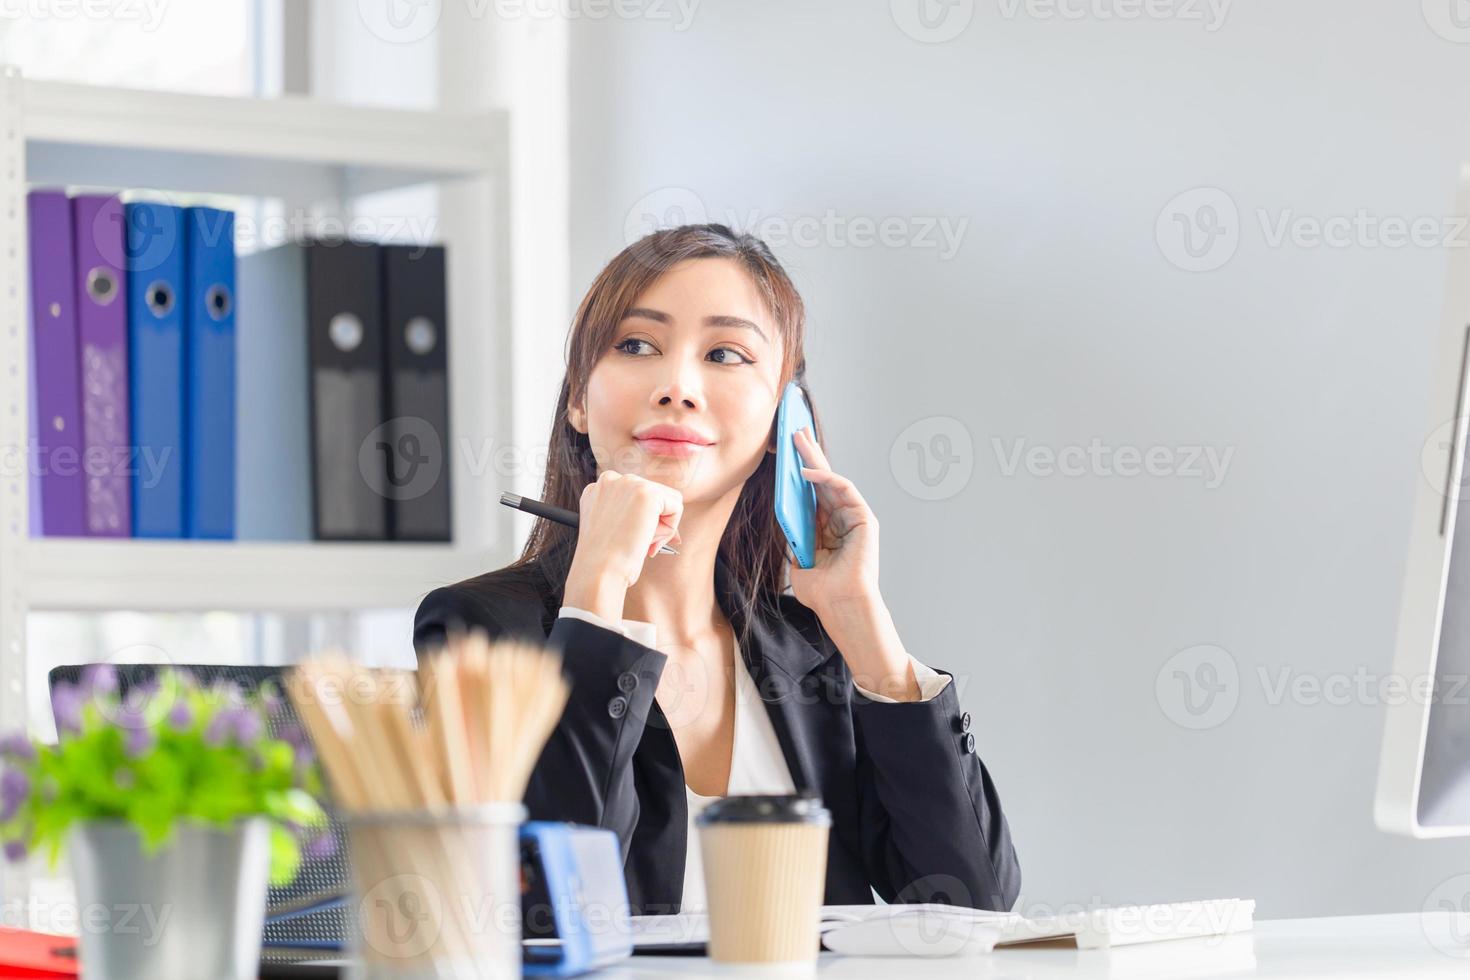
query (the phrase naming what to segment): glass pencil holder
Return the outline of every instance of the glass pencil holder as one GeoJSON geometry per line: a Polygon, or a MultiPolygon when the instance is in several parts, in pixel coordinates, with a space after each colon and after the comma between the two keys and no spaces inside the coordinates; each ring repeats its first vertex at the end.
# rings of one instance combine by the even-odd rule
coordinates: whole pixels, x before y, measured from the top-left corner
{"type": "Polygon", "coordinates": [[[522,976],[519,828],[527,812],[519,802],[430,810],[360,812],[344,814],[353,883],[349,979],[356,980],[438,980],[443,979],[500,980],[522,976]]]}

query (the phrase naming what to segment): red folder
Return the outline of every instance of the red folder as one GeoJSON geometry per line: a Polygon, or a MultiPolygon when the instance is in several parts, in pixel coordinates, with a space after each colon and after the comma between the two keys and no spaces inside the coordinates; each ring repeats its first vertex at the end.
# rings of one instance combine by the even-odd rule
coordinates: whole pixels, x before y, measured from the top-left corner
{"type": "Polygon", "coordinates": [[[77,977],[79,970],[76,942],[74,937],[0,927],[0,980],[44,980],[77,977]]]}

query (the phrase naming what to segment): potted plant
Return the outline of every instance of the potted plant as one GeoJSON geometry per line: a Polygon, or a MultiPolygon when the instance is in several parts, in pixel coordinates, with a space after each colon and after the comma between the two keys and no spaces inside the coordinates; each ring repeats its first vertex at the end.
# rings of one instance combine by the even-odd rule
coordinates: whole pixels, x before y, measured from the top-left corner
{"type": "Polygon", "coordinates": [[[76,888],[82,971],[88,978],[253,978],[257,975],[267,887],[292,881],[305,847],[315,851],[332,846],[325,815],[317,801],[321,785],[309,745],[303,737],[277,738],[266,735],[265,713],[283,710],[285,700],[274,686],[248,693],[231,684],[200,685],[190,675],[165,669],[122,695],[114,668],[93,664],[76,685],[56,685],[52,697],[58,744],[39,744],[17,734],[0,740],[0,838],[10,861],[43,851],[53,866],[65,845],[76,888]]]}

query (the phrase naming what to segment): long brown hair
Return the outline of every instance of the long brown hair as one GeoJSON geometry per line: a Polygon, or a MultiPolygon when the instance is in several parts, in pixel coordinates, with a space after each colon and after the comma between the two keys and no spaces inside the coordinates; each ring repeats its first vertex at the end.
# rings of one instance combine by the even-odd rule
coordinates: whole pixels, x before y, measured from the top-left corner
{"type": "MultiPolygon", "coordinates": [[[[794,379],[811,396],[806,384],[804,347],[805,313],[803,301],[791,280],[763,240],[719,224],[697,224],[656,231],[622,250],[598,275],[579,306],[572,323],[566,347],[567,370],[556,404],[548,448],[543,501],[577,512],[583,489],[597,478],[597,464],[588,436],[575,430],[568,419],[568,406],[581,401],[594,365],[611,347],[617,326],[645,289],[680,261],[698,258],[725,258],[737,261],[755,283],[784,343],[779,388],[794,379]]],[[[743,614],[742,640],[748,637],[752,619],[763,610],[773,612],[785,585],[788,566],[787,544],[774,515],[775,455],[767,452],[743,487],[719,545],[718,555],[731,576],[743,614]]],[[[575,547],[576,530],[538,517],[520,557],[508,569],[521,569],[540,562],[550,582],[561,588],[575,547]]],[[[820,423],[813,404],[813,435],[822,443],[820,423]]]]}

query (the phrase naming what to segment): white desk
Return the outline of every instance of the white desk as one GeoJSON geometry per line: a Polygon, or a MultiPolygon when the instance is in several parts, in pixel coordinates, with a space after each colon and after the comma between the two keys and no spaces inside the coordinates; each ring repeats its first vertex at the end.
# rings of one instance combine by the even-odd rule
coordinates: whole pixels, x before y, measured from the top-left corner
{"type": "MultiPolygon", "coordinates": [[[[1223,938],[1182,940],[1094,951],[1059,948],[1003,947],[984,957],[939,959],[857,958],[823,954],[814,975],[821,980],[906,980],[910,977],[929,978],[1035,980],[1051,978],[1109,978],[1113,980],[1181,980],[1211,977],[1330,977],[1393,978],[1470,976],[1470,916],[1435,913],[1260,921],[1251,932],[1223,938]]],[[[761,976],[760,972],[716,965],[701,957],[636,957],[617,967],[596,974],[609,980],[682,976],[708,977],[761,976]]]]}

